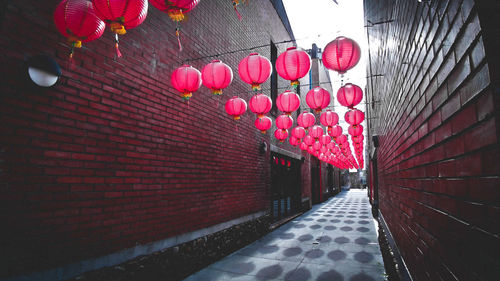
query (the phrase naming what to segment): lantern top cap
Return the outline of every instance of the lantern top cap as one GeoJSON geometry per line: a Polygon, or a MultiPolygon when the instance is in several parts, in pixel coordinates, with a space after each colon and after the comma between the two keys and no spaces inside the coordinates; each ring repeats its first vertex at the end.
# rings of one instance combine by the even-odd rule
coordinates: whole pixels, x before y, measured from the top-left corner
{"type": "Polygon", "coordinates": [[[293,50],[298,48],[294,46],[290,46],[292,47],[288,47],[287,50],[288,51],[289,50],[293,50]]]}
{"type": "Polygon", "coordinates": [[[259,53],[255,52],[254,53],[250,53],[249,56],[259,55],[259,53]]]}
{"type": "Polygon", "coordinates": [[[220,61],[222,60],[214,59],[216,60],[212,60],[212,63],[222,62],[220,61]]]}
{"type": "Polygon", "coordinates": [[[181,66],[183,67],[193,67],[191,65],[185,64],[183,65],[181,66]]]}

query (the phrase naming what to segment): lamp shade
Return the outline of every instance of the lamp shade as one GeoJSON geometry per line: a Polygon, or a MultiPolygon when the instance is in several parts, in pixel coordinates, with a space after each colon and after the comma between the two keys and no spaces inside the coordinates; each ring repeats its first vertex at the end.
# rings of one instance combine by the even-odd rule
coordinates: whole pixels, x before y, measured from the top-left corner
{"type": "Polygon", "coordinates": [[[247,105],[245,101],[242,99],[236,96],[234,96],[227,101],[225,105],[225,109],[228,115],[232,116],[235,120],[239,120],[241,115],[243,115],[247,109],[247,105]]]}
{"type": "Polygon", "coordinates": [[[290,91],[286,91],[277,96],[276,103],[276,104],[279,110],[290,116],[291,112],[296,111],[300,106],[300,97],[295,93],[290,91]]]}
{"type": "Polygon", "coordinates": [[[238,66],[238,72],[241,80],[248,84],[252,85],[252,90],[260,90],[260,84],[264,83],[267,79],[271,76],[272,68],[271,62],[267,58],[262,56],[257,53],[252,53],[248,55],[248,56],[241,60],[238,66]]]}
{"type": "Polygon", "coordinates": [[[361,55],[361,51],[359,45],[355,41],[351,39],[346,37],[340,36],[335,39],[326,45],[323,51],[322,56],[322,61],[324,66],[329,69],[336,71],[341,74],[345,73],[347,71],[355,66],[359,61],[361,55]]]}
{"type": "Polygon", "coordinates": [[[55,60],[49,56],[44,54],[41,54],[28,58],[26,62],[28,75],[31,80],[37,85],[43,87],[50,87],[54,85],[62,74],[61,69],[55,60]]]}
{"type": "Polygon", "coordinates": [[[192,97],[192,93],[198,90],[202,83],[201,73],[195,68],[189,65],[183,65],[175,70],[172,74],[171,79],[172,86],[180,92],[183,99],[188,100],[192,97]]]}
{"type": "Polygon", "coordinates": [[[270,97],[266,95],[261,93],[253,96],[252,97],[249,101],[249,107],[252,112],[258,115],[258,117],[262,117],[263,116],[271,110],[272,106],[272,101],[270,97]]]}
{"type": "Polygon", "coordinates": [[[315,87],[309,91],[306,95],[306,101],[307,105],[317,113],[328,106],[329,106],[330,102],[330,93],[326,90],[318,86],[319,87],[315,87]]]}
{"type": "Polygon", "coordinates": [[[272,120],[270,117],[264,116],[256,119],[254,124],[256,128],[260,130],[262,134],[264,134],[271,128],[272,124],[272,120]]]}
{"type": "Polygon", "coordinates": [[[354,84],[350,83],[347,83],[347,84],[339,88],[337,92],[337,97],[338,101],[342,106],[346,106],[347,107],[352,108],[360,103],[363,97],[363,93],[362,89],[358,86],[354,84]]]}
{"type": "Polygon", "coordinates": [[[221,95],[223,89],[229,86],[233,79],[233,73],[231,69],[228,65],[224,63],[219,60],[214,60],[205,66],[202,70],[202,82],[207,88],[211,89],[214,95],[221,95]]]}
{"type": "Polygon", "coordinates": [[[279,75],[286,80],[290,80],[292,85],[297,85],[299,84],[298,80],[308,74],[311,67],[311,60],[306,51],[300,50],[295,47],[290,47],[283,53],[279,55],[276,61],[276,70],[279,75]]]}
{"type": "Polygon", "coordinates": [[[304,127],[307,131],[307,129],[315,124],[316,120],[314,114],[307,112],[303,112],[302,114],[301,112],[297,118],[297,124],[302,127],[304,127]]]}

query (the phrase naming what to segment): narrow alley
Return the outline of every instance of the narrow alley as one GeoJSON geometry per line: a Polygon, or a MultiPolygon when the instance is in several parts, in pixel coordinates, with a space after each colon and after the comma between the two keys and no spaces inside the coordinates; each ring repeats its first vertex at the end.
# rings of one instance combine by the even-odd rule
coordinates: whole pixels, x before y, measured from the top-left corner
{"type": "Polygon", "coordinates": [[[198,272],[185,279],[186,281],[207,280],[327,280],[363,281],[385,280],[384,266],[377,238],[377,231],[365,190],[358,190],[344,191],[321,204],[316,205],[309,211],[278,228],[255,242],[198,272]]]}

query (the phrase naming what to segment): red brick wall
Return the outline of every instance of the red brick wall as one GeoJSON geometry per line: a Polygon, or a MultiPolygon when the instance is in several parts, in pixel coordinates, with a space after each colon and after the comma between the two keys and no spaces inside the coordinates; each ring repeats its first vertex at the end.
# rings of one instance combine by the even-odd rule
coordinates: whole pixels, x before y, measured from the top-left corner
{"type": "Polygon", "coordinates": [[[395,20],[389,23],[380,23],[368,28],[371,53],[370,75],[383,74],[368,80],[368,100],[375,103],[368,107],[370,135],[379,135],[378,164],[380,210],[392,233],[414,280],[497,280],[500,266],[500,204],[500,150],[498,144],[498,103],[494,103],[494,88],[491,82],[491,69],[498,67],[485,53],[483,42],[486,38],[473,0],[455,1],[431,1],[430,6],[414,1],[365,1],[365,18],[373,23],[395,20]]]}
{"type": "MultiPolygon", "coordinates": [[[[121,37],[120,48],[124,58],[114,59],[113,37],[108,29],[100,40],[85,44],[75,52],[73,65],[68,65],[69,48],[53,24],[52,15],[58,1],[7,1],[5,18],[1,21],[0,58],[1,84],[0,117],[0,195],[3,261],[0,277],[51,267],[101,255],[195,230],[267,209],[269,182],[269,154],[259,155],[259,146],[263,139],[299,154],[299,149],[276,143],[271,131],[264,136],[252,125],[256,117],[249,111],[236,123],[223,110],[225,101],[235,94],[249,100],[252,94],[249,87],[238,78],[237,69],[238,62],[252,51],[240,52],[218,57],[231,66],[235,75],[233,83],[219,100],[203,87],[195,93],[188,106],[170,85],[170,73],[186,59],[257,46],[290,39],[270,1],[253,1],[239,7],[243,20],[239,22],[230,1],[202,1],[182,26],[183,52],[178,52],[173,23],[168,17],[151,6],[146,22],[121,37]],[[23,76],[23,57],[44,52],[54,56],[62,67],[63,75],[54,87],[47,89],[34,88],[23,76]]],[[[213,58],[189,62],[200,69],[213,58]]],[[[253,49],[269,58],[270,47],[253,49]]],[[[278,44],[278,54],[293,44],[278,44]]],[[[279,78],[279,88],[289,83],[279,78]]],[[[269,82],[262,86],[269,95],[269,82]]]]}

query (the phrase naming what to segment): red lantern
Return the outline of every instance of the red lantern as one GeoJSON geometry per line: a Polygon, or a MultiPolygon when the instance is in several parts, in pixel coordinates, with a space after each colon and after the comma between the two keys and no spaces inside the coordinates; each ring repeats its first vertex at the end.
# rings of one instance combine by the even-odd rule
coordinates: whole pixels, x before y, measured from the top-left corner
{"type": "Polygon", "coordinates": [[[313,147],[315,151],[319,151],[321,149],[322,145],[319,141],[315,141],[315,144],[314,142],[313,147]]]}
{"type": "Polygon", "coordinates": [[[236,96],[234,96],[226,102],[225,107],[225,109],[228,115],[232,116],[235,120],[239,120],[241,115],[244,114],[247,109],[247,105],[245,101],[242,99],[236,96]]]}
{"type": "Polygon", "coordinates": [[[324,133],[323,127],[316,125],[312,127],[309,133],[313,138],[317,139],[323,135],[324,133]]]}
{"type": "Polygon", "coordinates": [[[202,70],[202,79],[203,85],[212,90],[212,94],[217,95],[221,95],[223,89],[230,85],[232,81],[233,77],[233,73],[230,67],[224,63],[219,60],[214,60],[205,66],[202,70]]]}
{"type": "Polygon", "coordinates": [[[363,112],[359,110],[355,109],[347,112],[346,112],[345,116],[345,120],[348,124],[355,125],[362,123],[365,118],[365,116],[363,112]]]}
{"type": "Polygon", "coordinates": [[[240,61],[238,68],[238,72],[241,79],[246,83],[252,85],[252,90],[256,91],[261,89],[260,84],[264,83],[271,75],[272,67],[271,62],[266,58],[262,56],[257,53],[252,53],[240,61]]]}
{"type": "Polygon", "coordinates": [[[311,135],[308,135],[304,137],[303,142],[307,144],[308,146],[312,146],[314,144],[315,140],[311,135]]]}
{"type": "Polygon", "coordinates": [[[276,130],[275,130],[274,134],[275,138],[279,140],[280,142],[284,142],[284,141],[288,136],[288,131],[286,130],[278,129],[276,130]]]}
{"type": "Polygon", "coordinates": [[[299,115],[297,118],[297,124],[302,127],[303,127],[307,130],[310,127],[314,125],[316,121],[315,118],[314,114],[308,112],[304,112],[300,114],[299,115]]]}
{"type": "Polygon", "coordinates": [[[322,135],[319,139],[319,141],[321,144],[326,146],[327,145],[330,143],[331,143],[331,137],[327,135],[322,135]]]}
{"type": "Polygon", "coordinates": [[[320,149],[320,151],[322,154],[326,154],[328,152],[328,148],[325,148],[327,147],[323,145],[320,149]]]}
{"type": "Polygon", "coordinates": [[[331,142],[326,145],[328,149],[332,150],[333,152],[333,150],[336,146],[337,145],[333,142],[331,142]]]}
{"type": "Polygon", "coordinates": [[[290,47],[283,53],[279,55],[276,61],[276,70],[279,75],[283,78],[291,81],[291,86],[299,86],[299,81],[297,80],[308,74],[311,67],[311,60],[308,54],[304,50],[299,50],[295,47],[290,47]]]}
{"type": "Polygon", "coordinates": [[[254,124],[256,128],[260,130],[262,134],[265,134],[267,130],[268,130],[271,128],[272,124],[272,119],[266,116],[264,116],[256,119],[254,124]]]}
{"type": "Polygon", "coordinates": [[[306,134],[305,129],[302,127],[298,126],[294,128],[293,128],[291,132],[292,136],[293,136],[300,140],[304,138],[306,134]]]}
{"type": "Polygon", "coordinates": [[[335,126],[333,126],[328,132],[328,133],[331,137],[336,138],[342,134],[342,130],[341,126],[337,125],[335,126]]]}
{"type": "Polygon", "coordinates": [[[350,127],[349,125],[348,133],[352,136],[358,136],[362,134],[363,132],[363,126],[361,125],[351,125],[350,127]]]}
{"type": "Polygon", "coordinates": [[[302,142],[300,145],[300,149],[306,151],[307,151],[309,147],[306,143],[302,142]]]}
{"type": "Polygon", "coordinates": [[[202,83],[201,74],[197,69],[189,65],[184,65],[173,71],[171,78],[172,86],[176,89],[182,93],[181,96],[184,100],[189,100],[190,97],[192,97],[192,93],[198,90],[202,83]]]}
{"type": "Polygon", "coordinates": [[[309,146],[307,150],[309,154],[314,155],[316,151],[313,147],[314,146],[309,146]]]}
{"type": "Polygon", "coordinates": [[[339,118],[337,114],[337,113],[327,110],[327,111],[321,114],[320,117],[320,121],[323,126],[328,127],[328,129],[331,129],[331,127],[337,125],[338,123],[339,118]]]}
{"type": "Polygon", "coordinates": [[[317,113],[322,112],[320,111],[330,105],[330,93],[326,90],[318,86],[319,87],[315,87],[309,91],[306,95],[306,101],[307,105],[317,113]]]}
{"type": "Polygon", "coordinates": [[[276,103],[276,104],[279,110],[283,112],[289,116],[292,112],[297,110],[300,106],[300,97],[295,93],[290,91],[286,91],[277,96],[276,103]]]}
{"type": "Polygon", "coordinates": [[[327,68],[338,72],[341,74],[354,67],[358,62],[360,58],[361,53],[359,45],[352,39],[340,36],[331,42],[327,44],[323,51],[322,58],[323,65],[327,68]]]}
{"type": "Polygon", "coordinates": [[[282,114],[276,118],[276,124],[277,128],[284,130],[291,128],[291,127],[293,124],[293,118],[288,115],[282,114]]]}
{"type": "Polygon", "coordinates": [[[352,141],[355,143],[363,143],[364,137],[363,135],[359,135],[359,136],[352,137],[352,141]]]}
{"type": "Polygon", "coordinates": [[[358,86],[350,83],[347,83],[347,84],[339,88],[337,92],[337,98],[340,104],[347,107],[352,108],[360,103],[363,97],[363,93],[362,89],[358,86]]]}
{"type": "Polygon", "coordinates": [[[109,24],[112,32],[115,33],[115,46],[118,58],[122,56],[118,48],[118,35],[124,35],[127,29],[131,29],[136,27],[144,21],[147,15],[148,7],[148,0],[124,0],[120,1],[100,0],[92,0],[93,5],[96,15],[108,24],[109,24]]]}
{"type": "Polygon", "coordinates": [[[254,95],[250,100],[249,103],[249,107],[252,112],[256,114],[257,114],[258,118],[263,116],[271,110],[272,106],[272,101],[269,96],[266,95],[261,93],[261,94],[254,95]]]}
{"type": "MultiPolygon", "coordinates": [[[[184,19],[184,13],[191,11],[199,2],[201,0],[167,0],[169,1],[161,0],[149,0],[153,6],[163,12],[167,13],[173,21],[178,23],[184,19]]],[[[180,29],[179,24],[175,30],[175,34],[177,39],[179,50],[182,50],[182,46],[180,40],[180,29]]]]}
{"type": "Polygon", "coordinates": [[[105,23],[95,14],[92,3],[86,0],[63,0],[58,5],[54,13],[54,22],[59,32],[66,37],[71,46],[70,59],[73,56],[74,48],[81,48],[83,42],[89,42],[99,38],[103,34],[105,27],[105,23]]]}
{"type": "Polygon", "coordinates": [[[296,146],[300,144],[300,141],[296,138],[292,136],[289,138],[289,142],[292,146],[296,146]]]}

